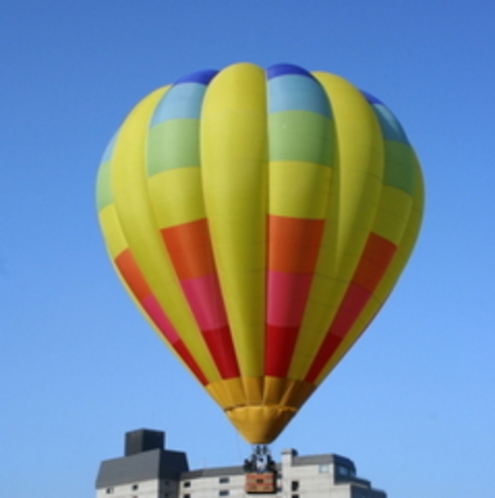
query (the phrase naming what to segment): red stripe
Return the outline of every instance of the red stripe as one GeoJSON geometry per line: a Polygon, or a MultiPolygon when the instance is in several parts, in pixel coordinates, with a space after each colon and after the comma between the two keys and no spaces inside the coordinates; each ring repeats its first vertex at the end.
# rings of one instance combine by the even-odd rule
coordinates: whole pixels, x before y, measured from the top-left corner
{"type": "Polygon", "coordinates": [[[328,334],[325,339],[321,347],[320,351],[312,365],[307,375],[305,380],[310,383],[314,382],[327,362],[327,358],[329,358],[334,354],[341,342],[343,338],[328,334]],[[322,351],[324,351],[324,356],[322,352],[322,351]]]}
{"type": "Polygon", "coordinates": [[[279,377],[285,377],[289,369],[299,330],[299,326],[295,327],[278,327],[267,323],[266,330],[265,365],[265,374],[270,376],[279,377]]]}
{"type": "Polygon", "coordinates": [[[330,359],[335,352],[342,339],[346,336],[371,296],[372,294],[351,283],[346,293],[339,309],[311,366],[306,378],[307,382],[314,382],[330,359]]]}
{"type": "Polygon", "coordinates": [[[240,373],[229,327],[227,326],[217,329],[203,331],[203,336],[210,352],[213,358],[221,376],[224,379],[239,377],[240,373]]]}
{"type": "Polygon", "coordinates": [[[203,373],[193,357],[181,339],[181,341],[175,345],[175,349],[178,354],[184,362],[189,368],[193,373],[202,385],[205,386],[209,384],[208,380],[203,373]]]}

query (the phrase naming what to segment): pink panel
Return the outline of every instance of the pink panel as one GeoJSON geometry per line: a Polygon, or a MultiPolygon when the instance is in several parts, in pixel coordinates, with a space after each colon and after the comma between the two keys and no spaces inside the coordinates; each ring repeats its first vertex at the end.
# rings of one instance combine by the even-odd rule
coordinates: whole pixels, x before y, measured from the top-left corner
{"type": "Polygon", "coordinates": [[[306,305],[312,278],[312,274],[291,274],[278,272],[270,270],[268,273],[268,309],[267,323],[279,327],[289,327],[300,326],[306,305]]]}
{"type": "Polygon", "coordinates": [[[196,377],[202,385],[207,385],[209,382],[190,352],[176,332],[173,326],[161,308],[154,296],[150,295],[140,301],[143,307],[164,336],[173,346],[176,352],[196,377]]]}
{"type": "Polygon", "coordinates": [[[142,306],[153,321],[169,342],[174,345],[180,341],[179,337],[173,326],[161,308],[155,297],[153,295],[149,295],[141,301],[142,306]]]}
{"type": "Polygon", "coordinates": [[[227,320],[220,289],[219,283],[216,274],[210,274],[205,276],[181,281],[181,285],[197,322],[201,330],[217,329],[223,327],[227,324],[227,320]]]}

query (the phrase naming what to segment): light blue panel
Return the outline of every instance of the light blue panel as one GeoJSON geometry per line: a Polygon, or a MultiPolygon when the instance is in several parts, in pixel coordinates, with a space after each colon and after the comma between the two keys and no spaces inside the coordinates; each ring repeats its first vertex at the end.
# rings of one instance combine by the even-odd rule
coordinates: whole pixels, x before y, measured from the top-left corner
{"type": "Polygon", "coordinates": [[[326,94],[321,86],[314,78],[297,74],[288,74],[268,80],[268,105],[269,113],[292,110],[302,110],[317,113],[326,117],[331,118],[331,109],[326,94]]]}
{"type": "Polygon", "coordinates": [[[106,147],[98,169],[96,193],[97,207],[99,211],[108,205],[113,204],[113,197],[111,189],[111,161],[118,133],[118,130],[112,138],[106,147]]]}
{"type": "Polygon", "coordinates": [[[380,103],[372,106],[379,121],[383,136],[385,140],[391,140],[406,144],[409,144],[407,137],[400,123],[388,108],[380,103]]]}
{"type": "Polygon", "coordinates": [[[115,144],[118,133],[118,131],[117,131],[109,142],[106,147],[102,158],[100,162],[103,163],[110,161],[111,157],[112,157],[115,144]]]}
{"type": "Polygon", "coordinates": [[[151,127],[163,122],[175,119],[188,118],[199,119],[200,115],[203,98],[206,90],[206,86],[198,83],[181,83],[171,88],[164,96],[156,108],[151,121],[151,127]]]}
{"type": "Polygon", "coordinates": [[[97,207],[98,211],[100,211],[107,206],[113,203],[113,197],[111,187],[111,161],[105,161],[100,164],[97,176],[97,186],[96,191],[97,207]]]}

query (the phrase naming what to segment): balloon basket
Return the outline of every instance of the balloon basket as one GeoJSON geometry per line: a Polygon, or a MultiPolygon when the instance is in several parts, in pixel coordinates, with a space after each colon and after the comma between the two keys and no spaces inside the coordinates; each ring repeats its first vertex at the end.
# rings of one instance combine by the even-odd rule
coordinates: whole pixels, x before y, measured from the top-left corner
{"type": "Polygon", "coordinates": [[[245,479],[245,492],[248,494],[276,494],[277,490],[277,472],[276,465],[271,456],[268,446],[264,445],[257,445],[253,450],[252,456],[244,461],[245,479]]]}

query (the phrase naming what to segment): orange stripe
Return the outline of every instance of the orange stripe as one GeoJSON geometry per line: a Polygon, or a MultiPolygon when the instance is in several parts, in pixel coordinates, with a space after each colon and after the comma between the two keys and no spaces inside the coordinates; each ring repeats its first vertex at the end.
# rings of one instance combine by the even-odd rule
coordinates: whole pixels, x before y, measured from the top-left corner
{"type": "Polygon", "coordinates": [[[173,264],[179,279],[182,280],[195,278],[210,274],[215,272],[215,268],[212,253],[210,238],[206,219],[199,220],[169,228],[162,229],[161,233],[173,264]]]}
{"type": "Polygon", "coordinates": [[[151,294],[151,290],[144,278],[132,255],[130,249],[126,249],[115,258],[115,263],[119,271],[127,284],[138,301],[140,302],[147,296],[151,294]]]}
{"type": "Polygon", "coordinates": [[[319,249],[324,226],[324,220],[282,217],[283,216],[269,215],[269,269],[279,272],[286,273],[311,273],[314,269],[319,249]]]}

